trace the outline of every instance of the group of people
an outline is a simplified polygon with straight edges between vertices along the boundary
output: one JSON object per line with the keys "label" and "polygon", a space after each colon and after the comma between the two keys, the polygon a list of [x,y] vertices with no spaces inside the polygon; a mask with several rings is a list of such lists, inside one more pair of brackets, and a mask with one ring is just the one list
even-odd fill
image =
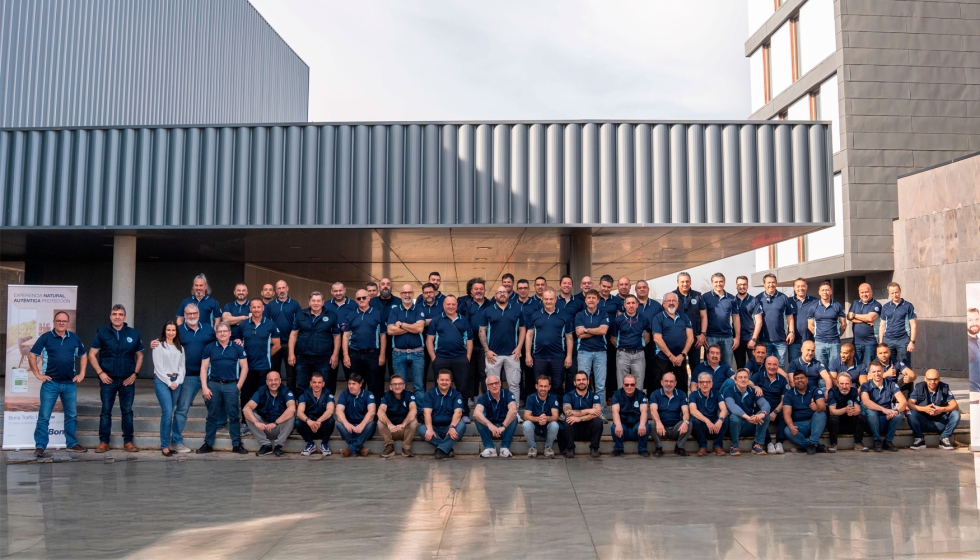
{"label": "group of people", "polygon": [[[462,297],[441,293],[441,276],[433,271],[417,297],[411,284],[404,284],[396,297],[387,278],[357,290],[351,300],[343,283],[333,283],[329,299],[313,291],[305,308],[291,297],[285,280],[263,286],[259,298],[251,298],[244,282],[234,287],[234,300],[221,308],[202,273],[194,279],[191,292],[150,345],[161,412],[160,445],[163,455],[192,451],[182,441],[189,410],[200,390],[208,407],[205,440],[196,453],[212,453],[217,431],[227,426],[235,453],[247,453],[240,440],[251,431],[260,445],[257,455],[282,455],[285,440],[296,430],[306,442],[303,454],[331,454],[328,442],[335,429],[346,444],[343,456],[368,455],[366,441],[379,431],[384,442],[383,457],[393,456],[399,439],[403,456],[412,456],[414,436],[434,446],[436,458],[453,457],[453,446],[474,423],[483,443],[482,457],[511,457],[510,444],[519,422],[532,458],[542,440],[544,457],[575,453],[575,441],[587,441],[594,457],[607,422],[617,455],[624,453],[623,441],[638,441],[638,452],[647,457],[650,438],[661,456],[663,439],[675,441],[675,454],[686,455],[684,444],[693,433],[704,456],[710,439],[714,454],[740,455],[738,438],[751,437],[755,454],[781,453],[786,439],[807,453],[835,452],[839,433],[854,434],[855,448],[864,451],[863,434],[870,431],[875,451],[894,450],[894,433],[906,415],[914,434],[913,449],[924,448],[924,431],[940,432],[941,448],[953,449],[951,436],[959,420],[957,403],[934,369],[920,383],[911,367],[916,335],[916,315],[897,283],[888,284],[888,303],[874,301],[870,284],[861,284],[858,299],[846,308],[834,300],[830,283],[823,283],[813,298],[804,279],[795,280],[793,298],[778,291],[775,275],[765,275],[763,293],[749,296],[747,277],[737,277],[735,296],[725,291],[725,276],[714,274],[710,293],[694,291],[689,273],[678,274],[677,288],[656,302],[647,283],[624,278],[600,277],[597,290],[591,277],[582,277],[575,295],[571,276],[562,276],[555,291],[542,276],[530,281],[505,274],[490,298],[483,279],[470,279]],[[102,405],[97,453],[109,450],[112,409],[119,396],[125,450],[134,452],[132,403],[145,349],[139,332],[126,324],[126,308],[115,304],[88,351],[75,334],[67,331],[68,314],[55,315],[54,329],[38,338],[28,358],[32,372],[43,382],[35,443],[38,457],[48,445],[48,422],[56,400],[62,398],[68,448],[85,451],[75,438],[75,387],[91,364],[100,379]],[[347,389],[336,395],[339,373],[344,372]],[[820,435],[829,427],[830,446],[819,445]],[[854,342],[840,341],[850,322]],[[44,353],[44,373],[38,370],[37,357]],[[434,377],[435,385],[426,391],[427,377]]]}

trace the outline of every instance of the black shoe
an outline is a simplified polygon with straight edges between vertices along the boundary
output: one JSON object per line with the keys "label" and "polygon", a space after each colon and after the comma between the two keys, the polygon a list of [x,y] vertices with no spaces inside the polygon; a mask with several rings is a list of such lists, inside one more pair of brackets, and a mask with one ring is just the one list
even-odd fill
{"label": "black shoe", "polygon": [[881,440],[875,440],[874,443],[873,451],[876,452],[882,452],[883,448],[883,445]]}
{"label": "black shoe", "polygon": [[808,448],[806,447],[797,447],[796,449],[797,453],[806,453],[808,452]]}
{"label": "black shoe", "polygon": [[439,460],[444,459],[448,456],[447,455],[443,450],[437,448],[435,451],[435,456],[434,454],[435,459]]}
{"label": "black shoe", "polygon": [[592,449],[591,448],[590,453],[591,458],[599,458],[600,454],[598,449]]}
{"label": "black shoe", "polygon": [[567,459],[574,459],[575,455],[575,453],[574,449],[568,449],[565,451],[565,455]]}
{"label": "black shoe", "polygon": [[248,451],[241,445],[237,445],[239,446],[234,446],[232,449],[232,453],[237,454],[243,455],[247,455]]}
{"label": "black shoe", "polygon": [[892,441],[888,441],[886,440],[883,445],[884,449],[888,451],[894,452],[898,452],[900,450],[894,444]]}
{"label": "black shoe", "polygon": [[639,454],[640,457],[648,458],[650,457],[650,453],[647,451],[640,451]]}
{"label": "black shoe", "polygon": [[817,453],[817,447],[816,445],[811,443],[807,445],[806,451],[807,455],[813,455]]}
{"label": "black shoe", "polygon": [[37,458],[41,458],[44,456],[45,450],[40,448],[36,448],[34,452],[34,456]]}
{"label": "black shoe", "polygon": [[687,451],[684,448],[676,447],[674,453],[679,456],[682,457],[687,457],[688,455]]}
{"label": "black shoe", "polygon": [[453,449],[449,449],[451,450],[447,453],[447,458],[455,458],[456,455],[454,450]]}
{"label": "black shoe", "polygon": [[823,444],[817,444],[816,447],[816,452],[819,453],[827,453],[827,447]]}
{"label": "black shoe", "polygon": [[283,454],[283,449],[281,445],[278,445],[274,447],[274,455],[277,457],[281,457]]}
{"label": "black shoe", "polygon": [[196,454],[203,454],[210,453],[214,451],[212,447],[206,443],[196,450]]}
{"label": "black shoe", "polygon": [[255,455],[258,456],[263,456],[268,454],[272,452],[273,450],[272,446],[267,445],[263,445],[256,451]]}
{"label": "black shoe", "polygon": [[654,455],[657,457],[663,457],[664,453],[661,447],[657,447],[655,450]]}
{"label": "black shoe", "polygon": [[614,449],[612,453],[612,456],[615,457],[620,457],[624,455],[624,451],[622,450],[618,450]]}

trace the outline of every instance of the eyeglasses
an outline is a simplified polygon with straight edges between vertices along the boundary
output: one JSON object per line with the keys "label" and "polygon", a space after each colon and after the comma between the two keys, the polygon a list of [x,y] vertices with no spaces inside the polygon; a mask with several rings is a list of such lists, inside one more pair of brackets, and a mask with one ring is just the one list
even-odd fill
{"label": "eyeglasses", "polygon": [[400,294],[405,295],[412,295],[414,292],[410,290],[411,291],[401,291]]}
{"label": "eyeglasses", "polygon": [[361,301],[369,299],[367,296],[363,296],[362,297],[358,297],[354,298],[358,301]]}
{"label": "eyeglasses", "polygon": [[495,386],[500,385],[500,382],[488,382],[485,384],[489,387],[490,386]]}
{"label": "eyeglasses", "polygon": [[56,323],[67,323],[70,321],[68,320],[59,320],[57,319],[53,321]]}
{"label": "eyeglasses", "polygon": [[389,385],[393,387],[398,387],[403,386],[406,384],[403,382],[390,382]]}
{"label": "eyeglasses", "polygon": [[636,385],[635,383],[631,384],[627,383],[624,383],[623,386],[626,387],[635,387]]}
{"label": "eyeglasses", "polygon": [[185,312],[184,315],[187,316],[196,316],[200,314],[199,312]]}
{"label": "eyeglasses", "polygon": [[709,380],[701,380],[697,382],[700,384],[707,384],[712,382]]}

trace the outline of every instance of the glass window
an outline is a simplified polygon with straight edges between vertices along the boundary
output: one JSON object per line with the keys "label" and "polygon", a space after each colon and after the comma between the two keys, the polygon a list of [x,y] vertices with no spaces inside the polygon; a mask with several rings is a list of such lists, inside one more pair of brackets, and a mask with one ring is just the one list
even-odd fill
{"label": "glass window", "polygon": [[790,24],[788,20],[772,35],[770,45],[770,69],[771,96],[773,99],[793,83],[793,69]]}
{"label": "glass window", "polygon": [[800,76],[804,75],[814,67],[836,51],[836,33],[833,0],[808,0],[800,9],[799,21],[797,25],[797,31],[800,59]]}
{"label": "glass window", "polygon": [[816,106],[817,110],[816,120],[832,122],[832,128],[831,132],[832,140],[832,148],[834,153],[840,152],[839,101],[837,75],[835,73],[820,85]]}
{"label": "glass window", "polygon": [[802,120],[804,121],[811,120],[810,95],[805,95],[788,107],[787,114],[787,120]]}
{"label": "glass window", "polygon": [[765,90],[765,83],[764,48],[760,46],[750,57],[750,77],[751,103],[752,113],[763,107],[766,103]]}
{"label": "glass window", "polygon": [[755,270],[757,271],[770,270],[772,267],[770,261],[770,249],[768,246],[755,250],[755,257],[756,265]]}
{"label": "glass window", "polygon": [[842,181],[841,174],[837,173],[833,178],[834,206],[834,215],[835,225],[831,228],[826,229],[807,235],[807,260],[811,261],[844,254],[844,245]]}
{"label": "glass window", "polygon": [[798,237],[776,244],[776,267],[782,267],[798,264],[799,262],[799,248]]}
{"label": "glass window", "polygon": [[775,3],[771,0],[748,0],[748,33],[750,36],[754,33],[772,16],[775,11]]}

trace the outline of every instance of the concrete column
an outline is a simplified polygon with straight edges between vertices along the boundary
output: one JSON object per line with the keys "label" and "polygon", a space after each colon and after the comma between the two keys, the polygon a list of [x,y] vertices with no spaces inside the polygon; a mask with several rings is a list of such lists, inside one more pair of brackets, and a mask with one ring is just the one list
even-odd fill
{"label": "concrete column", "polygon": [[570,234],[570,254],[568,266],[569,274],[573,279],[573,282],[577,289],[580,281],[583,276],[592,275],[592,234],[590,230],[583,232],[574,232]]}
{"label": "concrete column", "polygon": [[114,240],[112,284],[112,304],[120,303],[125,306],[127,313],[127,323],[131,326],[135,326],[135,292],[136,270],[136,236],[130,235],[116,235]]}

